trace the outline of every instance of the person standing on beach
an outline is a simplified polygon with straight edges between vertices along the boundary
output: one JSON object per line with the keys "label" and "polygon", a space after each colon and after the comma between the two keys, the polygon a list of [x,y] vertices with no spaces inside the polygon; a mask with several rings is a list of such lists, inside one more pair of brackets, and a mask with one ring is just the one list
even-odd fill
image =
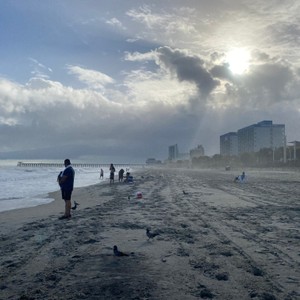
{"label": "person standing on beach", "polygon": [[61,190],[62,198],[65,202],[65,214],[58,219],[67,219],[71,218],[71,197],[74,185],[75,172],[73,168],[69,159],[65,159],[64,162],[65,169],[61,172],[58,178],[58,182],[60,186]]}
{"label": "person standing on beach", "polygon": [[104,172],[102,168],[101,167],[100,174],[100,179],[103,179],[104,175]]}
{"label": "person standing on beach", "polygon": [[113,183],[114,183],[114,178],[115,168],[113,164],[111,164],[110,167],[109,171],[110,169],[110,184]]}
{"label": "person standing on beach", "polygon": [[119,172],[119,182],[123,182],[123,181],[124,171],[125,173],[124,169],[120,169]]}

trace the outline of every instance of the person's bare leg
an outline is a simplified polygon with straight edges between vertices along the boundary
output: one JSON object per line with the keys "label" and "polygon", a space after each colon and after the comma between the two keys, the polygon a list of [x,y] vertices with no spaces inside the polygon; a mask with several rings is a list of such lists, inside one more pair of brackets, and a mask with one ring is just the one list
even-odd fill
{"label": "person's bare leg", "polygon": [[65,215],[66,217],[70,217],[71,215],[71,200],[65,200]]}

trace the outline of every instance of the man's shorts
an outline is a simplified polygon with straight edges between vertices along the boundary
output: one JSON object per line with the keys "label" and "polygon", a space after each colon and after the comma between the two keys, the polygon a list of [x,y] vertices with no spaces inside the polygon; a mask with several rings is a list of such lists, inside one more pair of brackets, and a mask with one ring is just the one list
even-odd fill
{"label": "man's shorts", "polygon": [[62,199],[67,200],[71,200],[71,198],[72,190],[61,190],[62,198]]}

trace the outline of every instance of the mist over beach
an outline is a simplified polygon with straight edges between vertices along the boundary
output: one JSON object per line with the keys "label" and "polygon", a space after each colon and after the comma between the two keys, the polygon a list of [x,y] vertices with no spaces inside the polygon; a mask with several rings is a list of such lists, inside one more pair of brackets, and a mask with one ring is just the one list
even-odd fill
{"label": "mist over beach", "polygon": [[[58,220],[64,207],[58,191],[50,194],[56,200],[46,205],[0,213],[1,234],[0,239],[1,252],[0,263],[0,299],[179,299],[300,299],[299,209],[298,189],[300,177],[299,171],[252,170],[246,172],[248,180],[241,184],[233,181],[236,171],[179,169],[162,167],[141,170],[134,174],[134,184],[117,183],[110,186],[108,182],[74,190],[73,200],[81,204],[70,220]],[[114,245],[127,256],[115,256],[113,250]],[[146,234],[147,227],[151,232],[160,234],[150,240]],[[142,194],[142,198],[136,198],[138,192]]]}

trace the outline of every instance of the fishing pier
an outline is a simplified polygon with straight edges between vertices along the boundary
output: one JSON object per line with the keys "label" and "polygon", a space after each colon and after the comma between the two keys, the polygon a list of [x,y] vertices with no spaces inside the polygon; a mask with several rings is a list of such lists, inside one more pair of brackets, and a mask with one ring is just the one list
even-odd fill
{"label": "fishing pier", "polygon": [[[45,162],[23,162],[19,161],[17,164],[18,167],[29,167],[48,168],[55,167],[59,168],[63,168],[64,164],[63,163]],[[72,166],[76,168],[109,168],[111,163],[72,163]],[[129,168],[138,167],[144,167],[145,165],[146,164],[130,163],[116,163],[118,164],[114,164],[115,168],[125,167]]]}

